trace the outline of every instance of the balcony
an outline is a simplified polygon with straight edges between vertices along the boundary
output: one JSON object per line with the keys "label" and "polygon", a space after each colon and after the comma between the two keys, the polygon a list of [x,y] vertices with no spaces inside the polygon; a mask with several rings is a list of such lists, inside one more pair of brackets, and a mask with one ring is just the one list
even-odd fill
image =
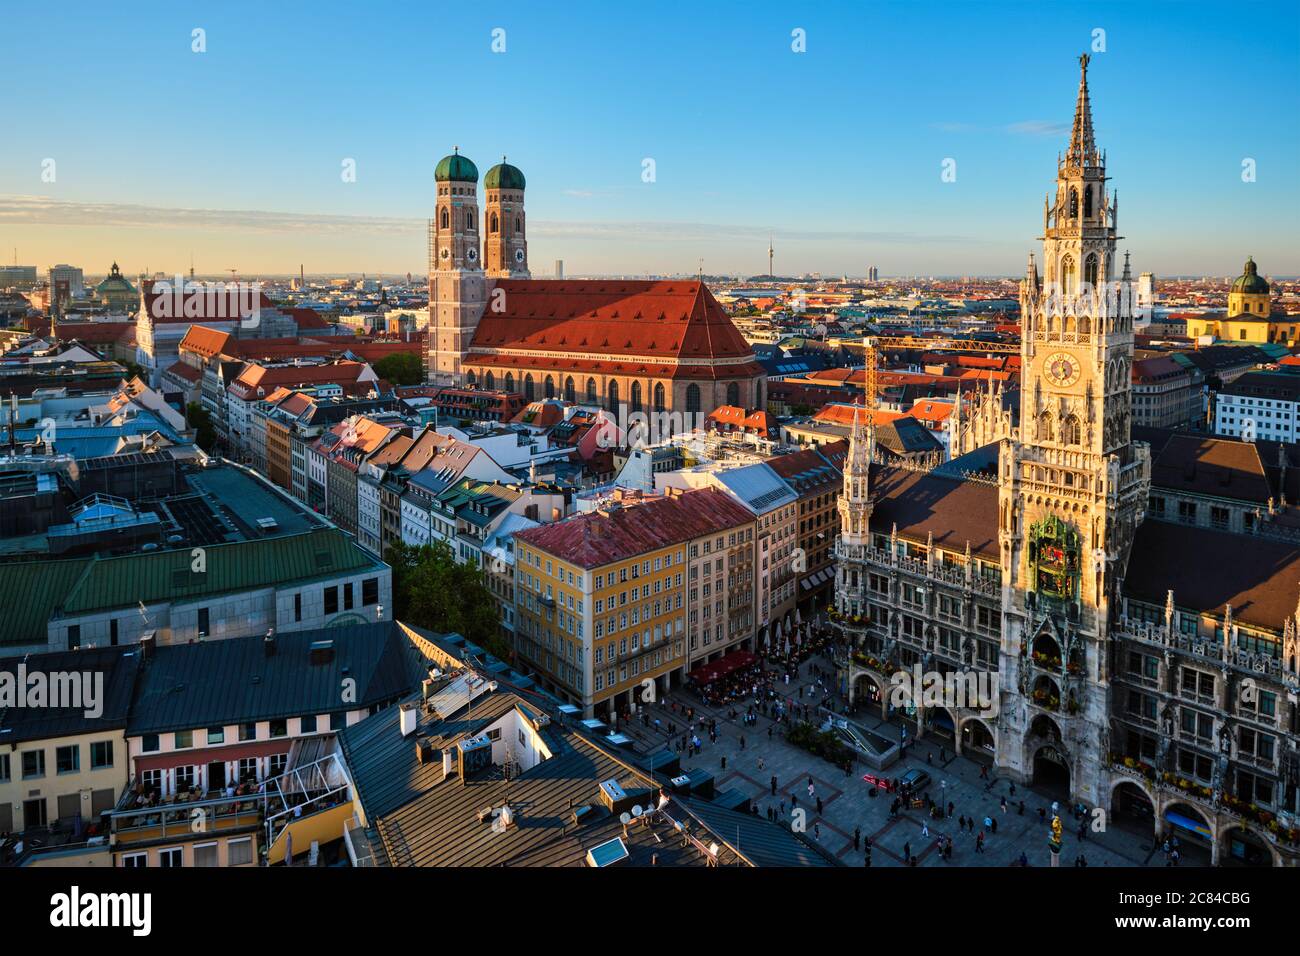
{"label": "balcony", "polygon": [[1171,649],[1216,665],[1226,665],[1253,675],[1267,677],[1293,688],[1300,682],[1300,676],[1295,671],[1285,667],[1279,659],[1224,645],[1222,641],[1197,635],[1184,634],[1161,625],[1121,617],[1118,627],[1111,631],[1111,637],[1135,642],[1163,649]]}
{"label": "balcony", "polygon": [[996,597],[1000,595],[1001,581],[984,577],[976,568],[952,566],[899,556],[887,550],[858,545],[848,545],[837,537],[834,553],[836,561],[866,564],[884,570],[895,569],[936,584],[942,584],[955,589],[968,589],[980,594]]}

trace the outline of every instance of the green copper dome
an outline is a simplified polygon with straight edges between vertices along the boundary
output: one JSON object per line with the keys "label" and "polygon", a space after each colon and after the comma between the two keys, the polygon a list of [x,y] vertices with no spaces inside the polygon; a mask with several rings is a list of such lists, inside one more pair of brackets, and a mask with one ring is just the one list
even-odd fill
{"label": "green copper dome", "polygon": [[505,162],[503,156],[503,161],[490,169],[484,177],[484,189],[506,189],[523,191],[526,186],[524,174],[516,167]]}
{"label": "green copper dome", "polygon": [[1269,284],[1265,279],[1258,275],[1257,267],[1252,258],[1247,259],[1243,274],[1234,281],[1230,291],[1236,293],[1259,294],[1267,294],[1270,290]]}
{"label": "green copper dome", "polygon": [[474,163],[467,158],[459,154],[458,149],[440,160],[435,170],[435,178],[439,183],[448,181],[474,183],[478,182],[478,172]]}

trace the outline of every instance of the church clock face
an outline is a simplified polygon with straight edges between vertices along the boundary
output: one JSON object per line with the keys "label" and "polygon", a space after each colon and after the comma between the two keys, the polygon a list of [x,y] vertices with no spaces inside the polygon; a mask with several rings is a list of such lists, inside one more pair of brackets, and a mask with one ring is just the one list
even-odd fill
{"label": "church clock face", "polygon": [[446,260],[450,258],[450,250],[444,247],[441,251],[440,256],[442,259]]}
{"label": "church clock face", "polygon": [[525,255],[522,249],[520,249],[515,251],[514,257],[517,263],[521,263],[524,261]]}
{"label": "church clock face", "polygon": [[478,254],[475,249],[472,248],[467,251],[467,259],[470,261],[476,261]]}
{"label": "church clock face", "polygon": [[1073,357],[1065,353],[1055,353],[1047,357],[1044,368],[1046,377],[1053,386],[1062,388],[1071,386],[1079,380],[1081,371],[1079,362]]}

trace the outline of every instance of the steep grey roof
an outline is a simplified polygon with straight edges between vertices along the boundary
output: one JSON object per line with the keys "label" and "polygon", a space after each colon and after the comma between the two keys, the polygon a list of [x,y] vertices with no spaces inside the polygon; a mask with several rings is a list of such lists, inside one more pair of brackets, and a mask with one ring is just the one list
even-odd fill
{"label": "steep grey roof", "polygon": [[[410,694],[428,672],[419,654],[394,622],[380,623],[276,634],[274,656],[266,656],[263,637],[236,638],[158,647],[143,667],[128,729],[130,735],[347,711],[390,702]],[[314,664],[309,649],[314,641],[332,641],[332,660]],[[343,680],[355,679],[355,701],[343,701]]]}
{"label": "steep grey roof", "polygon": [[[40,672],[48,678],[59,673],[88,674],[100,713],[97,717],[86,717],[87,707],[0,707],[0,747],[26,741],[101,732],[126,726],[140,660],[139,648],[135,645],[128,647],[110,647],[37,654],[0,660],[0,673],[13,674],[16,681],[24,664],[27,676]],[[82,703],[92,703],[83,697]]]}

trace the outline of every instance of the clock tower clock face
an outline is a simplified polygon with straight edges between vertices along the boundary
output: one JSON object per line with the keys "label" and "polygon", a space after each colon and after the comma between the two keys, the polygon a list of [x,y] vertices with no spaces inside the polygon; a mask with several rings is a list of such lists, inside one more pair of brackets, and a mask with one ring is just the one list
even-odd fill
{"label": "clock tower clock face", "polygon": [[450,250],[444,247],[441,251],[440,257],[445,260],[450,258]]}
{"label": "clock tower clock face", "polygon": [[1079,380],[1081,372],[1079,360],[1065,353],[1055,353],[1047,357],[1044,367],[1045,376],[1052,385],[1058,387],[1068,387],[1074,384]]}
{"label": "clock tower clock face", "polygon": [[524,260],[524,253],[522,249],[516,251],[514,257],[517,263],[522,263]]}
{"label": "clock tower clock face", "polygon": [[477,251],[472,248],[467,251],[467,258],[471,261],[475,261],[477,258]]}

